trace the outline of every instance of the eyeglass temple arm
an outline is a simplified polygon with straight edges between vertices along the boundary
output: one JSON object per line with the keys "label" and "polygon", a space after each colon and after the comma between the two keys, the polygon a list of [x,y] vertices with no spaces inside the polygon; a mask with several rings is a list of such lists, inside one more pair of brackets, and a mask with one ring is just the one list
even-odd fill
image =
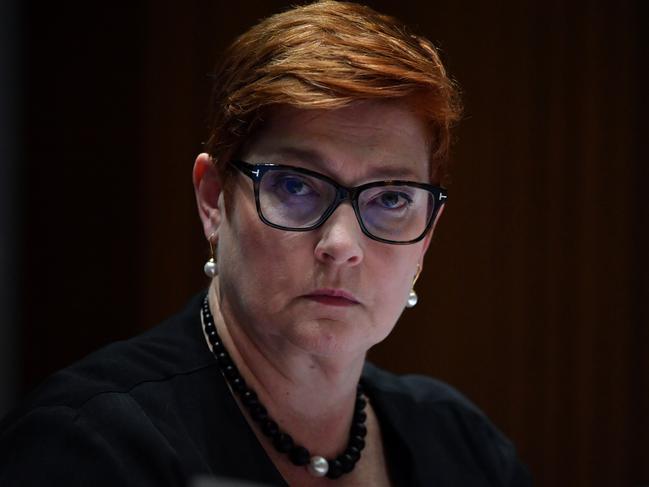
{"label": "eyeglass temple arm", "polygon": [[241,171],[247,176],[256,181],[259,177],[261,172],[258,166],[256,166],[243,161],[237,160],[231,160],[230,164]]}

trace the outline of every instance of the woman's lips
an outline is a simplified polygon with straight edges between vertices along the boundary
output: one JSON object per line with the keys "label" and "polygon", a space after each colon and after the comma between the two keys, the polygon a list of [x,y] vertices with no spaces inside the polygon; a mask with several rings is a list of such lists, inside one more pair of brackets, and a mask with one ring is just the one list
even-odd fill
{"label": "woman's lips", "polygon": [[334,289],[319,289],[304,296],[305,298],[323,304],[334,306],[351,306],[360,304],[354,295],[344,290]]}

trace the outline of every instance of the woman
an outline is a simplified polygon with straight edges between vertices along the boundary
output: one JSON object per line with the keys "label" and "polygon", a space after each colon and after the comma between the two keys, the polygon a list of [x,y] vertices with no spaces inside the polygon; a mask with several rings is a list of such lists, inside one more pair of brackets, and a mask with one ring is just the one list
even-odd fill
{"label": "woman", "polygon": [[211,280],[208,292],[194,299],[184,312],[139,338],[112,345],[53,377],[24,408],[3,422],[0,444],[0,485],[184,485],[200,473],[277,485],[527,485],[527,477],[511,445],[472,404],[446,385],[423,377],[397,377],[365,363],[366,351],[389,334],[405,306],[417,304],[413,288],[447,196],[439,185],[444,174],[451,126],[458,116],[456,93],[432,45],[391,19],[359,5],[321,1],[274,16],[255,26],[232,45],[215,77],[214,117],[206,152],[196,159],[193,176],[199,213],[212,254],[204,269]]}

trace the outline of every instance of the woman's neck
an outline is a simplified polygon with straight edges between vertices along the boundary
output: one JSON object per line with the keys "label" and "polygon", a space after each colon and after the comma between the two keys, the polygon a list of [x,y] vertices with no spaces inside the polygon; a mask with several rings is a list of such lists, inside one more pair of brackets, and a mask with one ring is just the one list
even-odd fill
{"label": "woman's neck", "polygon": [[290,434],[296,442],[303,445],[315,455],[334,456],[344,449],[347,443],[352,418],[357,386],[364,360],[364,355],[353,357],[317,357],[296,348],[279,337],[257,336],[247,326],[241,326],[228,311],[227,303],[223,303],[215,278],[209,292],[210,306],[219,335],[246,382],[255,391],[273,419],[279,424],[280,428]]}

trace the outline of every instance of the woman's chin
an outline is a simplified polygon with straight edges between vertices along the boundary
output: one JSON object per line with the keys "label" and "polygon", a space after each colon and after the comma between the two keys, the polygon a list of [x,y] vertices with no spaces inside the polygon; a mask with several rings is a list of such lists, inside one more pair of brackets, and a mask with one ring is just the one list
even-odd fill
{"label": "woman's chin", "polygon": [[342,322],[335,320],[319,319],[307,323],[303,323],[294,329],[289,331],[287,338],[291,345],[302,352],[317,356],[335,358],[363,356],[373,344],[368,341],[368,334],[361,333],[358,325],[353,325],[347,322]]}

